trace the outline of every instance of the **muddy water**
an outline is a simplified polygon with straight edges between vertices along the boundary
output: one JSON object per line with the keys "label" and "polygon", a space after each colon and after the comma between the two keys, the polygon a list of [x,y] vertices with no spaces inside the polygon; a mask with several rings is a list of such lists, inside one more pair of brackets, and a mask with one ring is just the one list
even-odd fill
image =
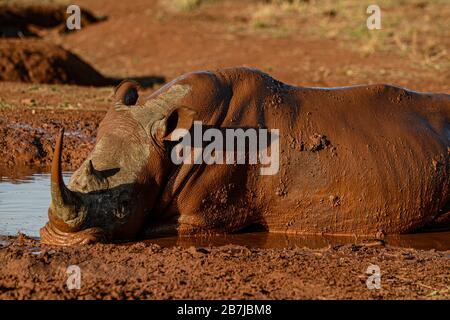
{"label": "muddy water", "polygon": [[[39,230],[48,221],[47,210],[50,203],[50,174],[33,174],[35,175],[12,179],[1,176],[0,185],[0,235],[15,235],[20,232],[32,237],[39,237]],[[63,176],[67,183],[71,173],[64,173]]]}
{"label": "muddy water", "polygon": [[309,236],[278,234],[263,232],[248,233],[227,235],[187,237],[171,237],[148,240],[149,242],[156,243],[164,247],[177,246],[188,247],[193,246],[197,247],[220,246],[229,244],[246,246],[252,248],[278,248],[307,247],[313,249],[332,247],[348,244],[354,244],[357,246],[372,246],[385,245],[426,250],[434,249],[441,251],[450,250],[450,230],[444,232],[422,233],[404,235],[388,236],[382,241],[372,238],[364,237],[342,236]]}
{"label": "muddy water", "polygon": [[[50,200],[50,174],[35,174],[18,179],[12,179],[1,177],[0,182],[0,235],[15,235],[20,232],[32,237],[39,237],[39,230],[47,221],[47,211]],[[185,237],[170,237],[148,240],[163,246],[168,247],[177,245],[185,247],[194,246],[218,246],[230,244],[241,245],[256,248],[273,248],[296,247],[322,248],[347,244],[355,244],[378,245],[376,240],[364,237],[322,236],[307,236],[276,234],[271,234],[264,232],[254,232],[230,235]],[[385,244],[400,247],[409,247],[420,249],[450,250],[450,231],[393,236],[389,236],[384,239]],[[67,184],[71,174],[67,172],[62,175]]]}

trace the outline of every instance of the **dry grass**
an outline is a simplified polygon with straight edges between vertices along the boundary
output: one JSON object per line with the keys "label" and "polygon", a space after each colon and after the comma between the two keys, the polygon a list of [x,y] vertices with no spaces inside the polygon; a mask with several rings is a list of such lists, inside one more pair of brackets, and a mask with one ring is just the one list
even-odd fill
{"label": "dry grass", "polygon": [[203,3],[214,1],[212,0],[162,0],[162,4],[167,8],[171,10],[178,11],[191,11],[200,7]]}
{"label": "dry grass", "polygon": [[257,1],[254,5],[250,6],[248,11],[250,16],[249,20],[251,27],[258,29],[271,28],[275,29],[283,27],[287,29],[295,29],[295,22],[301,20],[299,9],[300,9],[299,2],[295,1],[294,2],[286,1]]}
{"label": "dry grass", "polygon": [[266,0],[264,1],[253,1],[248,11],[250,28],[259,32],[268,32],[274,34],[274,31],[282,29],[290,34],[298,34],[339,40],[342,45],[349,46],[362,54],[369,55],[379,51],[398,52],[412,62],[421,66],[446,71],[450,70],[449,50],[450,46],[450,7],[447,0],[381,0],[377,2],[381,9],[382,30],[368,30],[366,23],[369,16],[366,12],[368,3],[357,0],[345,0],[341,1],[327,0]]}

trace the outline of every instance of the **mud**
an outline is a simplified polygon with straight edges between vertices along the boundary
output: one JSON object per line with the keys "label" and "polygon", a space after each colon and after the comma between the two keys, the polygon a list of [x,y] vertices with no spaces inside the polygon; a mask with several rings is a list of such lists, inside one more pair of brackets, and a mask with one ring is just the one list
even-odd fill
{"label": "mud", "polygon": [[[35,240],[21,236],[0,239],[0,299],[450,299],[449,252],[427,251],[378,246],[347,245],[317,249],[311,249],[296,247],[265,249],[249,248],[237,245],[227,245],[216,247],[165,247],[149,242],[140,242],[129,245],[112,245],[98,244],[91,246],[65,248],[42,246]],[[81,270],[81,286],[79,290],[68,290],[66,286],[67,277],[66,270],[69,265],[78,265]],[[366,271],[370,264],[379,265],[381,272],[381,289],[369,290],[366,285],[367,276]]]}
{"label": "mud", "polygon": [[[110,77],[104,76],[89,64],[76,54],[64,48],[66,34],[70,32],[74,33],[78,31],[68,30],[66,26],[67,12],[67,6],[58,3],[29,0],[17,0],[0,3],[0,81],[59,84],[73,84],[85,86],[99,86],[116,85],[122,81],[122,77]],[[86,8],[81,7],[81,27],[83,31],[91,25],[106,20],[106,16],[97,17]],[[165,78],[161,76],[130,77],[140,81],[143,86],[148,87],[165,82]]]}
{"label": "mud", "polygon": [[37,83],[70,84],[99,86],[112,84],[112,81],[104,77],[87,63],[75,55],[53,44],[43,40],[1,40],[0,45],[0,80],[7,81],[11,81]]}
{"label": "mud", "polygon": [[[61,110],[50,112],[43,110],[37,109],[33,110],[17,110],[13,113],[4,113],[0,111],[0,156],[2,160],[0,166],[0,172],[2,176],[9,176],[20,175],[20,172],[27,173],[26,167],[31,167],[35,170],[45,171],[50,166],[56,134],[61,126],[66,127],[66,147],[69,152],[64,155],[63,162],[65,170],[71,170],[81,164],[94,145],[97,126],[104,113],[99,112],[90,112],[73,110],[69,113]],[[21,166],[25,170],[20,170]]]}
{"label": "mud", "polygon": [[[38,241],[3,237],[0,241],[0,298],[176,298],[181,297],[204,298],[298,298],[449,299],[449,253],[430,250],[428,245],[423,247],[426,251],[378,246],[347,245],[322,249],[301,249],[289,244],[284,248],[258,249],[243,249],[242,244],[215,248],[198,248],[205,243],[194,243],[191,249],[181,247],[182,243],[172,239],[167,240],[173,247],[157,246],[147,242],[121,246],[97,244],[91,247],[58,248],[41,247]],[[168,80],[188,71],[243,65],[260,68],[286,83],[314,86],[337,86],[368,83],[391,83],[420,91],[449,92],[449,67],[432,62],[426,68],[420,67],[424,57],[402,55],[401,50],[375,50],[368,55],[350,50],[351,43],[339,34],[332,39],[304,34],[316,22],[295,18],[301,25],[289,33],[272,36],[264,30],[246,30],[251,2],[229,1],[215,1],[191,12],[168,13],[158,1],[136,0],[133,4],[104,0],[79,0],[80,6],[107,15],[109,19],[101,23],[93,24],[79,32],[64,33],[61,27],[11,26],[2,36],[17,37],[19,31],[26,36],[41,37],[76,54],[104,75],[137,75],[139,82],[155,80],[147,74],[164,75]],[[112,88],[94,88],[58,85],[33,85],[16,82],[0,82],[0,176],[18,177],[48,170],[51,158],[38,150],[49,151],[59,126],[63,124],[69,132],[81,130],[84,136],[65,136],[63,170],[73,170],[78,167],[91,148],[98,123],[111,103]],[[65,286],[67,265],[75,263],[81,265],[86,286],[79,291],[68,291]],[[370,291],[365,287],[366,271],[368,263],[380,264],[382,272],[382,291]],[[307,140],[304,148],[331,148],[324,139]],[[449,38],[435,38],[427,33],[426,39],[445,46]],[[387,13],[404,21],[404,7]],[[42,149],[34,146],[35,136],[41,136]],[[429,18],[431,4],[419,15]],[[20,146],[25,152],[15,152],[15,146]],[[405,11],[416,10],[410,4]],[[393,31],[396,37],[401,27]],[[338,9],[338,16],[345,12]]]}
{"label": "mud", "polygon": [[[9,1],[0,3],[0,38],[42,37],[49,32],[67,32],[66,24],[67,14],[66,15],[67,6],[55,3],[29,0],[13,1]],[[81,25],[85,27],[91,24],[105,20],[107,17],[97,17],[87,9],[81,8]]]}
{"label": "mud", "polygon": [[450,237],[450,231],[444,231],[442,232],[433,232],[387,236],[382,239],[365,236],[341,236],[325,235],[321,236],[315,235],[298,235],[282,234],[262,232],[247,232],[224,235],[196,236],[190,237],[166,237],[148,240],[149,243],[155,243],[164,247],[180,246],[186,248],[193,246],[199,247],[218,246],[222,246],[230,244],[256,249],[280,249],[294,247],[317,249],[323,249],[329,247],[339,247],[343,245],[351,245],[355,247],[361,247],[366,246],[371,247],[375,246],[380,247],[384,246],[425,250],[450,251],[450,244],[448,240]]}
{"label": "mud", "polygon": [[[29,83],[52,84],[67,84],[83,86],[113,86],[118,84],[124,79],[113,77],[108,77],[104,76],[83,59],[59,46],[45,40],[29,39],[25,40],[21,39],[8,39],[0,41],[0,81],[8,81]],[[140,80],[145,87],[150,87],[164,82],[166,78],[159,76],[148,76],[143,78],[135,77],[129,77]]]}

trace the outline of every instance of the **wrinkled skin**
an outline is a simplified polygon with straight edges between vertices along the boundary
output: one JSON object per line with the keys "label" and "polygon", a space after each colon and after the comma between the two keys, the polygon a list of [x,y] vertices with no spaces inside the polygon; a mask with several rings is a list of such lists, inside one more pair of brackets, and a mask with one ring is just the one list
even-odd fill
{"label": "wrinkled skin", "polygon": [[[311,234],[348,234],[373,235],[411,232],[427,226],[446,225],[449,221],[449,203],[450,97],[446,94],[419,93],[387,85],[372,85],[326,89],[288,86],[258,71],[244,68],[236,68],[207,72],[190,73],[176,79],[145,99],[136,95],[138,84],[124,81],[116,91],[117,102],[109,111],[100,125],[95,148],[83,164],[73,175],[67,188],[62,181],[60,160],[62,149],[62,133],[55,149],[52,174],[52,201],[49,211],[49,222],[41,231],[42,243],[67,245],[99,241],[126,240],[170,234],[184,234],[221,232],[235,232],[252,225],[257,225],[269,231]],[[280,129],[280,171],[275,175],[261,176],[257,165],[174,165],[169,158],[174,143],[171,134],[177,129],[190,129],[194,119],[216,128],[240,127]]]}

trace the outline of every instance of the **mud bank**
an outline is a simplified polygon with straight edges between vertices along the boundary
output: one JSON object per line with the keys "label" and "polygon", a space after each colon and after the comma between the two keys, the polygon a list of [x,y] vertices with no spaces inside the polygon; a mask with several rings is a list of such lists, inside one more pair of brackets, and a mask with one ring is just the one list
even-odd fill
{"label": "mud bank", "polygon": [[104,116],[104,112],[72,110],[68,112],[63,110],[18,109],[0,111],[0,175],[9,177],[20,176],[21,172],[25,174],[35,171],[47,171],[51,163],[56,134],[63,125],[66,129],[65,151],[63,162],[64,170],[73,170],[79,166],[91,150],[94,144],[98,124]]}
{"label": "mud bank", "polygon": [[11,81],[37,83],[68,84],[99,86],[113,85],[115,82],[104,77],[92,67],[77,56],[66,50],[49,42],[42,40],[2,40],[0,43],[0,81]]}
{"label": "mud bank", "polygon": [[[0,3],[0,37],[12,38],[23,37],[39,37],[45,35],[45,33],[53,31],[60,32],[67,32],[66,24],[67,14],[67,6],[62,4],[40,1],[20,0]],[[105,20],[107,17],[97,17],[84,7],[81,11],[81,25],[85,26]]]}
{"label": "mud bank", "polygon": [[[0,238],[0,299],[401,299],[450,299],[450,251],[441,252],[352,244],[321,249],[311,249],[295,247],[281,249],[258,249],[235,245],[229,245],[211,248],[199,247],[164,247],[148,242],[140,242],[128,245],[98,244],[91,246],[63,248],[59,247],[42,246],[35,240],[21,236]],[[66,268],[70,265],[78,265],[81,270],[81,286],[79,290],[68,290],[66,286]],[[369,290],[366,285],[367,276],[366,271],[370,264],[379,265],[381,272],[381,290]]]}

